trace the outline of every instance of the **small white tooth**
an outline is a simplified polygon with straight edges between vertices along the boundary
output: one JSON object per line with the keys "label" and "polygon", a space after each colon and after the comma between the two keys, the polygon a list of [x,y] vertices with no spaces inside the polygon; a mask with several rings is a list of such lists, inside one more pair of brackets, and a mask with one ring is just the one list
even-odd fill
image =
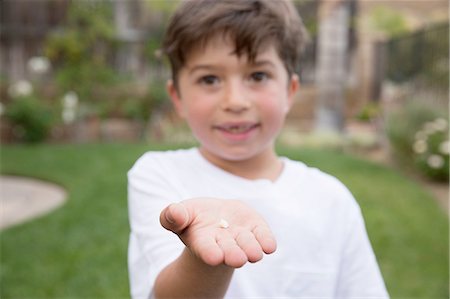
{"label": "small white tooth", "polygon": [[221,219],[219,223],[220,227],[224,229],[228,228],[229,226],[229,224],[226,220],[222,219]]}

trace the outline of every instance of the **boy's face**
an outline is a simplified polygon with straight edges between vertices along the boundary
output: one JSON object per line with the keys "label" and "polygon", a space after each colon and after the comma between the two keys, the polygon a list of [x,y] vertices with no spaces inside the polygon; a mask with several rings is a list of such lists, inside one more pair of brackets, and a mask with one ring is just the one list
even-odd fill
{"label": "boy's face", "polygon": [[275,47],[271,46],[260,52],[253,63],[249,63],[245,55],[239,57],[233,53],[234,45],[228,38],[215,38],[207,43],[205,47],[194,50],[187,56],[186,64],[180,71],[178,75],[178,91],[171,81],[168,85],[168,91],[178,112],[188,123],[193,133],[200,142],[202,152],[212,158],[230,161],[242,161],[257,157],[261,155],[274,153],[274,140],[282,127],[299,85],[297,75],[289,78],[283,63],[276,52]]}

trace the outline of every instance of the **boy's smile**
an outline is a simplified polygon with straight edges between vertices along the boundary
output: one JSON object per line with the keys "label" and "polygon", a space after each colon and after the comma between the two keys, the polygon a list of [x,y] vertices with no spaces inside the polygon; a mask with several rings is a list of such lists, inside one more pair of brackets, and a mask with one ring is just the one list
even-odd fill
{"label": "boy's smile", "polygon": [[203,155],[213,163],[226,169],[228,164],[240,161],[240,167],[246,162],[255,165],[260,164],[266,167],[278,162],[274,150],[274,140],[282,127],[286,116],[291,106],[294,95],[298,88],[298,79],[296,75],[289,79],[286,69],[275,48],[271,44],[257,55],[254,62],[249,62],[246,55],[237,56],[234,52],[234,44],[230,38],[220,35],[206,42],[204,47],[196,47],[186,58],[186,64],[178,74],[178,88],[170,81],[168,85],[168,91],[178,112],[188,123],[193,133],[201,144],[200,149]]}
{"label": "boy's smile", "polygon": [[243,141],[250,138],[252,133],[256,132],[256,131],[260,126],[259,122],[242,121],[240,122],[231,122],[214,125],[213,128],[217,130],[223,134],[225,139],[226,137],[231,142],[235,141],[238,142]]}

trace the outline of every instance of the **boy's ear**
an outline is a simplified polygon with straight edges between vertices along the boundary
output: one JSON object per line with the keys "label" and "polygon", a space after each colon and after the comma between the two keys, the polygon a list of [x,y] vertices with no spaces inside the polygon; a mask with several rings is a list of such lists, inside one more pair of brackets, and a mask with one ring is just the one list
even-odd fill
{"label": "boy's ear", "polygon": [[300,83],[299,78],[297,74],[293,74],[290,79],[289,85],[288,88],[288,111],[289,111],[293,104],[297,93],[298,92],[300,87]]}
{"label": "boy's ear", "polygon": [[181,97],[173,81],[174,80],[168,80],[166,86],[167,92],[170,97],[171,101],[174,106],[176,110],[178,115],[182,118],[184,118],[184,111],[183,106],[181,102]]}

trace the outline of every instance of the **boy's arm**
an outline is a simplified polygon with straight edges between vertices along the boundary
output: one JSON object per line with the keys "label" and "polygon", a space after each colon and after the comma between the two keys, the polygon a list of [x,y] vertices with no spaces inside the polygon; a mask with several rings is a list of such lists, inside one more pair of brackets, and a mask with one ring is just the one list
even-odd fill
{"label": "boy's arm", "polygon": [[276,242],[269,228],[261,216],[253,210],[239,201],[202,198],[187,200],[180,203],[170,205],[161,212],[160,221],[163,227],[177,234],[186,247],[181,255],[158,275],[154,288],[154,294],[156,298],[218,298],[224,296],[233,273],[234,269],[243,266],[247,261],[256,262],[262,259],[264,253],[270,254],[276,250]]}
{"label": "boy's arm", "polygon": [[234,269],[225,265],[213,266],[207,265],[196,257],[186,248],[178,259],[165,268],[158,276],[154,288],[154,294],[155,298],[223,298],[225,294],[232,276]]}

